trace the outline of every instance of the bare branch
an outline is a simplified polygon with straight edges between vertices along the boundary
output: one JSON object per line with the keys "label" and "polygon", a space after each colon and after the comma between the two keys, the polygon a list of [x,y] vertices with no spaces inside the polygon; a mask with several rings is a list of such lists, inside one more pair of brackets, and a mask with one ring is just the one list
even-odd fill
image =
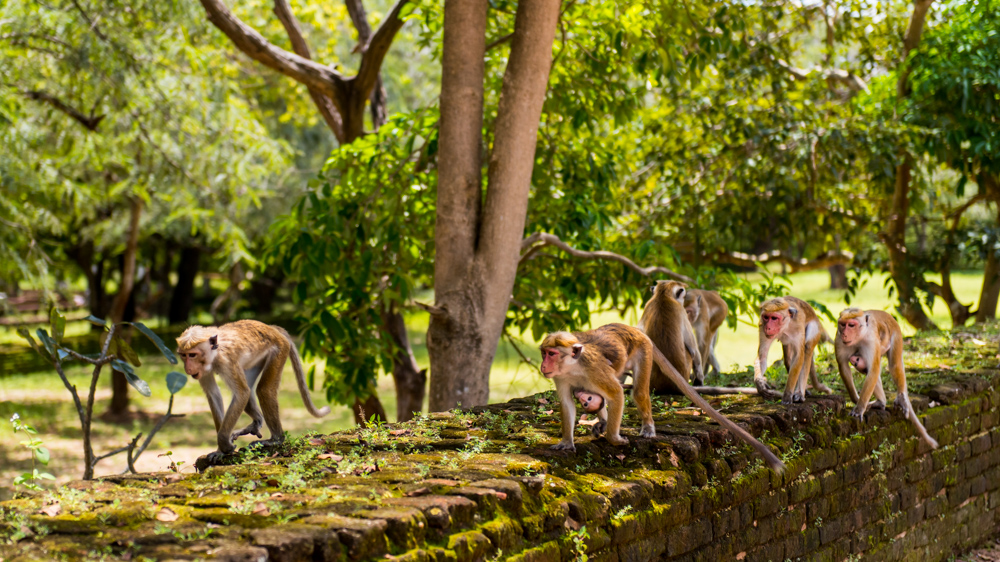
{"label": "bare branch", "polygon": [[797,80],[807,80],[810,74],[819,74],[825,79],[839,82],[846,86],[851,92],[856,92],[861,91],[868,92],[868,86],[864,80],[850,72],[834,68],[821,68],[803,69],[792,66],[784,60],[776,59],[776,64],[784,69]]}
{"label": "bare branch", "polygon": [[[353,52],[364,52],[372,35],[372,31],[367,19],[367,15],[362,0],[345,0],[349,15],[358,33],[359,41]],[[375,129],[380,128],[387,120],[387,96],[380,73],[379,73],[369,95],[370,111]]]}
{"label": "bare branch", "polygon": [[32,91],[20,89],[10,84],[6,85],[16,90],[21,94],[29,99],[47,104],[70,117],[76,121],[86,129],[92,132],[96,131],[99,125],[105,116],[103,115],[95,116],[92,112],[89,116],[78,110],[70,106],[55,96],[46,92],[38,90]]}
{"label": "bare branch", "polygon": [[502,334],[508,341],[520,357],[523,362],[535,368],[535,363],[529,358],[524,354],[513,337],[505,327]]}
{"label": "bare branch", "polygon": [[258,32],[237,18],[225,5],[221,0],[200,0],[208,15],[208,19],[219,29],[243,52],[251,58],[305,85],[316,89],[333,100],[337,108],[342,111],[348,98],[347,80],[335,70],[294,53],[289,52],[270,43]]}
{"label": "bare branch", "polygon": [[709,254],[706,258],[715,262],[743,267],[754,268],[757,263],[767,263],[772,262],[783,263],[789,267],[793,273],[827,268],[833,265],[848,265],[854,257],[852,253],[847,251],[830,251],[812,260],[798,259],[787,256],[782,252],[777,250],[770,253],[756,255],[737,252]]}
{"label": "bare branch", "polygon": [[487,52],[491,50],[495,47],[508,42],[513,38],[514,34],[513,32],[510,33],[498,38],[491,42],[487,44],[485,49]]}
{"label": "bare branch", "polygon": [[419,302],[420,301],[413,301],[413,305],[433,315],[442,316],[446,316],[448,311],[444,308]]}
{"label": "bare branch", "polygon": [[97,20],[91,19],[76,0],[72,0],[73,5],[88,24],[91,31],[92,31],[103,41],[108,42],[107,38],[100,29],[97,24]]}
{"label": "bare branch", "polygon": [[688,283],[692,283],[693,279],[660,266],[641,267],[625,256],[607,251],[584,251],[573,248],[554,235],[546,233],[535,233],[523,240],[521,244],[522,255],[519,260],[519,264],[523,263],[538,249],[544,246],[554,246],[576,258],[584,259],[616,261],[645,276],[651,276],[655,274],[661,274]]}
{"label": "bare branch", "polygon": [[[274,12],[285,29],[295,53],[306,59],[311,59],[310,49],[303,36],[298,22],[291,10],[288,0],[274,0]],[[331,99],[320,91],[313,87],[307,86],[308,91],[315,105],[323,118],[340,143],[345,143],[343,123],[342,117]]]}
{"label": "bare branch", "polygon": [[363,50],[362,59],[357,75],[354,79],[358,93],[367,98],[379,75],[383,60],[397,33],[404,23],[398,15],[409,0],[398,0],[375,32],[369,39]]}

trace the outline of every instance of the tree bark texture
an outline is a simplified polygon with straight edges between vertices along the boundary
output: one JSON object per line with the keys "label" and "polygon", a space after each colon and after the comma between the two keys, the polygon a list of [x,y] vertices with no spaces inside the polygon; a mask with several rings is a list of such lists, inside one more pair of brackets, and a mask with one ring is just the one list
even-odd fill
{"label": "tree bark texture", "polygon": [[[896,170],[892,204],[884,238],[890,258],[889,268],[897,289],[899,301],[898,311],[909,323],[919,330],[936,329],[936,325],[928,317],[916,293],[917,286],[922,280],[922,276],[909,263],[905,241],[906,225],[909,207],[909,194],[912,180],[913,158],[905,149],[901,149]],[[904,40],[899,79],[897,83],[897,96],[901,100],[909,95],[907,56],[919,43],[927,13],[934,0],[916,0],[914,6]]]}
{"label": "tree bark texture", "polygon": [[445,20],[441,104],[440,157],[436,233],[435,291],[437,314],[432,314],[428,334],[428,348],[431,360],[430,411],[487,403],[489,392],[489,372],[504,324],[518,264],[525,223],[539,122],[551,65],[551,52],[560,8],[560,0],[542,0],[518,3],[509,60],[505,71],[494,132],[494,144],[489,163],[487,191],[481,214],[478,210],[481,193],[479,186],[482,113],[482,60],[485,49],[485,3],[472,0],[449,0],[445,5]]}
{"label": "tree bark texture", "polygon": [[[1000,294],[1000,261],[995,250],[991,249],[987,255],[984,270],[984,277],[977,311],[975,317],[975,323],[982,323],[995,318]],[[1000,201],[995,203],[997,207],[997,224],[1000,225]]]}

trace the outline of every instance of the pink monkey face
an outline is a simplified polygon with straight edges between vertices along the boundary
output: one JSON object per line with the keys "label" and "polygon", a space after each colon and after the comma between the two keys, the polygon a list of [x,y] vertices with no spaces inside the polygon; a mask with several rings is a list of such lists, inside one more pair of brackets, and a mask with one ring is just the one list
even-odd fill
{"label": "pink monkey face", "polygon": [[557,373],[561,357],[561,354],[559,350],[555,348],[541,348],[542,358],[542,364],[540,368],[543,375],[550,378]]}
{"label": "pink monkey face", "polygon": [[602,396],[585,392],[581,390],[576,390],[574,394],[580,403],[583,410],[588,413],[593,413],[601,410],[604,405],[604,400]]}
{"label": "pink monkey face", "polygon": [[769,338],[774,338],[781,332],[784,326],[784,315],[780,313],[763,313],[761,316],[761,323],[763,327],[765,335]]}
{"label": "pink monkey face", "polygon": [[854,317],[849,320],[838,322],[838,330],[840,333],[843,343],[847,344],[851,344],[860,338],[862,325],[860,321]]}

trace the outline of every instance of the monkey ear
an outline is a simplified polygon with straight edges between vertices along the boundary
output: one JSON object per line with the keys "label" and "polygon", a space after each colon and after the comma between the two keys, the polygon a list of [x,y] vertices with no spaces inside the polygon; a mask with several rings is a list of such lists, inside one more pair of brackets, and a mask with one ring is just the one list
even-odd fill
{"label": "monkey ear", "polygon": [[797,308],[791,307],[789,307],[789,314],[791,318],[795,318],[798,312]]}
{"label": "monkey ear", "polygon": [[870,316],[867,312],[864,316],[866,328],[869,324],[870,318]]}
{"label": "monkey ear", "polygon": [[572,359],[579,359],[582,354],[583,348],[583,344],[577,343],[572,346]]}
{"label": "monkey ear", "polygon": [[686,289],[682,287],[678,287],[675,293],[675,297],[679,302],[683,302],[685,297]]}
{"label": "monkey ear", "polygon": [[213,335],[208,340],[211,346],[212,351],[213,350],[217,350],[218,348],[218,337],[217,335]]}
{"label": "monkey ear", "polygon": [[702,297],[701,295],[697,295],[696,302],[700,305],[702,301]]}

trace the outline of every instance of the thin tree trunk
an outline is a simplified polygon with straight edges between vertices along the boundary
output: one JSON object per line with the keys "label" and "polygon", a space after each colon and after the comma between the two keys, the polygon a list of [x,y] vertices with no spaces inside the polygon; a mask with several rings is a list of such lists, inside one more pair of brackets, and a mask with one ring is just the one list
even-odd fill
{"label": "thin tree trunk", "polygon": [[397,422],[403,422],[412,419],[414,413],[422,411],[426,385],[426,370],[420,370],[411,349],[403,316],[397,311],[384,311],[381,316],[384,327],[394,342],[397,349],[393,359],[393,376],[395,384],[397,403]]}
{"label": "thin tree trunk", "polygon": [[[916,293],[916,289],[921,279],[909,263],[905,242],[906,223],[908,214],[913,158],[909,153],[901,149],[900,154],[900,162],[897,166],[893,196],[887,228],[884,237],[890,259],[889,268],[897,289],[899,301],[898,311],[912,325],[919,330],[938,328],[927,315]],[[909,90],[907,81],[909,70],[907,59],[909,52],[916,48],[919,43],[927,13],[934,0],[916,0],[904,40],[904,49],[902,55],[902,66],[897,84],[897,95],[900,100],[908,96]]]}
{"label": "thin tree trunk", "polygon": [[[111,308],[110,316],[115,323],[122,322],[125,318],[130,299],[132,302],[131,312],[134,320],[134,299],[133,290],[135,283],[136,266],[142,209],[142,201],[136,197],[131,197],[131,205],[130,222],[125,252],[123,256],[121,284]],[[107,419],[120,419],[127,416],[129,404],[128,391],[128,383],[123,373],[116,370],[112,374],[112,398],[108,409],[104,416]],[[123,338],[130,338],[130,329],[121,331]]]}
{"label": "thin tree trunk", "polygon": [[195,282],[199,269],[201,250],[193,246],[186,246],[181,249],[177,270],[177,281],[171,296],[168,317],[168,321],[170,325],[186,323],[190,314],[194,302]]}
{"label": "thin tree trunk", "polygon": [[481,194],[479,161],[486,4],[472,0],[449,0],[445,6],[445,20],[441,104],[440,152],[436,241],[435,286],[436,305],[428,331],[428,348],[431,360],[430,411],[487,403],[489,392],[489,372],[506,316],[516,272],[526,216],[539,120],[549,77],[551,51],[560,8],[559,0],[541,0],[518,3],[511,51],[503,81],[488,172],[488,188],[482,214],[477,211]]}

